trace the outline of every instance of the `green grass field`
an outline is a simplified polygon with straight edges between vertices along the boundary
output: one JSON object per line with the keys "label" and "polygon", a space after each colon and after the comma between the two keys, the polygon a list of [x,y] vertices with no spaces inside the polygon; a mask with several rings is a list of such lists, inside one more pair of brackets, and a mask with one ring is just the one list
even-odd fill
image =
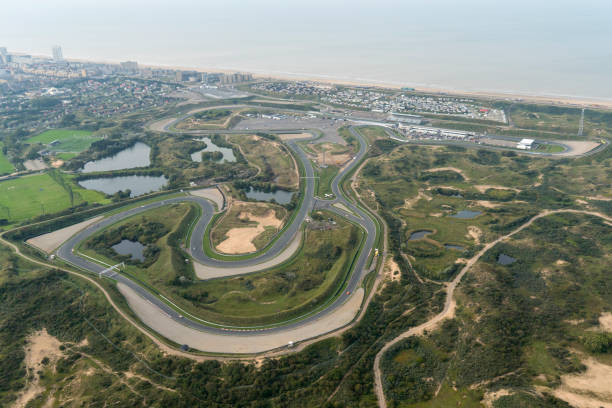
{"label": "green grass field", "polygon": [[14,171],[14,167],[13,166],[9,161],[5,154],[2,151],[3,144],[4,143],[0,142],[0,174],[6,174],[10,173]]}
{"label": "green grass field", "polygon": [[[54,180],[49,173],[27,176],[0,182],[0,218],[6,218],[11,223],[23,221],[41,215],[61,211],[71,206],[70,195],[67,190]],[[66,181],[66,185],[72,188],[74,199],[74,206],[84,201],[93,202],[105,202],[106,200],[103,194],[95,191],[86,190],[72,183],[68,177],[63,176]]]}
{"label": "green grass field", "polygon": [[26,142],[31,144],[38,143],[47,144],[56,140],[60,142],[54,146],[50,146],[50,150],[57,152],[63,152],[78,153],[87,149],[95,141],[99,139],[99,137],[93,136],[91,131],[65,129],[55,129],[53,130],[49,130],[28,139]]}

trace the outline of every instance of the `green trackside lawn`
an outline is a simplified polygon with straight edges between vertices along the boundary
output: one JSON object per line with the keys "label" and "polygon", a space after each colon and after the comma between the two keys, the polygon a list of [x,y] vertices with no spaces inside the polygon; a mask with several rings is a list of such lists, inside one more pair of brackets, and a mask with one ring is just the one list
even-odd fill
{"label": "green trackside lawn", "polygon": [[[70,194],[47,173],[37,175],[27,176],[0,182],[0,218],[6,218],[12,223],[26,220],[41,215],[61,211],[71,206]],[[95,191],[86,190],[70,182],[67,177],[67,184],[71,186],[75,197],[75,205],[83,201],[94,202],[104,202],[108,201],[103,194]]]}
{"label": "green trackside lawn", "polygon": [[95,141],[100,139],[99,137],[92,135],[92,132],[83,130],[63,129],[56,129],[52,130],[49,130],[26,140],[26,142],[32,144],[37,143],[41,143],[46,145],[54,141],[60,141],[56,146],[49,146],[50,150],[58,152],[69,152],[78,153],[87,149]]}
{"label": "green trackside lawn", "polygon": [[3,144],[4,143],[0,142],[0,175],[4,174],[8,174],[13,172],[15,170],[13,166],[9,161],[5,154],[2,152]]}

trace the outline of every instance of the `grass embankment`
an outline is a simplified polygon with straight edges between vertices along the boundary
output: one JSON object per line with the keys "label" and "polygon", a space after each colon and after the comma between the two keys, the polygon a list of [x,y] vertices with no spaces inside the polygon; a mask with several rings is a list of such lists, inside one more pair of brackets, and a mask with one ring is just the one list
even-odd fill
{"label": "grass embankment", "polygon": [[[188,204],[174,204],[146,212],[119,222],[104,231],[111,231],[123,226],[143,225],[147,223],[161,223],[171,232],[155,242],[160,249],[157,259],[145,269],[136,264],[126,266],[126,272],[170,299],[186,311],[206,320],[222,324],[247,326],[273,324],[303,315],[323,304],[335,295],[344,282],[357,251],[362,234],[357,227],[330,213],[324,213],[324,220],[313,222],[305,234],[305,241],[298,253],[284,264],[273,269],[244,276],[202,282],[197,280],[190,265],[185,263],[177,249],[172,247],[177,245],[196,213]],[[89,240],[81,245],[83,253],[108,263],[117,263],[121,258],[110,259],[87,248]],[[180,230],[181,236],[171,236]]]}
{"label": "grass embankment", "polygon": [[298,173],[292,155],[279,142],[255,135],[228,135],[229,141],[240,146],[242,152],[250,164],[258,168],[259,172],[257,178],[262,181],[275,183],[279,187],[292,190],[297,188],[299,182]]}
{"label": "grass embankment", "polygon": [[270,203],[262,203],[240,202],[235,201],[230,208],[213,227],[210,234],[213,247],[222,252],[230,253],[221,250],[220,244],[223,248],[230,247],[236,247],[231,253],[244,253],[261,250],[268,244],[281,229],[288,216],[287,210],[282,206]]}
{"label": "grass embankment", "polygon": [[316,183],[315,196],[322,198],[326,198],[324,194],[333,194],[331,186],[333,180],[339,172],[339,168],[335,166],[330,166],[323,168],[315,167],[317,178]]}
{"label": "grass embankment", "polygon": [[[98,137],[93,135],[91,131],[67,129],[56,129],[43,132],[26,140],[28,144],[40,143],[44,145],[48,145],[49,150],[56,152],[60,152],[64,153],[63,157],[67,157],[65,153],[70,153],[75,154],[85,150],[95,141],[101,139]],[[52,146],[48,144],[57,141],[57,143]]]}
{"label": "grass embankment", "polygon": [[2,142],[0,142],[0,175],[12,173],[15,169],[11,162],[9,161],[7,157],[4,153],[3,150],[3,146],[4,146]]}
{"label": "grass embankment", "polygon": [[86,190],[74,183],[71,176],[54,171],[54,177],[49,173],[26,176],[0,182],[0,218],[7,218],[9,223],[19,222],[45,214],[57,212],[86,201],[90,203],[104,203],[108,201],[103,194],[92,190]]}

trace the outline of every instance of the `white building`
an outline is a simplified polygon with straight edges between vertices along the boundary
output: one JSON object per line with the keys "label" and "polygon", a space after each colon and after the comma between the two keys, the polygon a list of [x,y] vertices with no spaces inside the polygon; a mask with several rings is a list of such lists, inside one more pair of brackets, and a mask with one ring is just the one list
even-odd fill
{"label": "white building", "polygon": [[531,139],[521,139],[521,141],[517,143],[517,149],[525,150],[529,150],[533,148],[534,146],[535,140]]}

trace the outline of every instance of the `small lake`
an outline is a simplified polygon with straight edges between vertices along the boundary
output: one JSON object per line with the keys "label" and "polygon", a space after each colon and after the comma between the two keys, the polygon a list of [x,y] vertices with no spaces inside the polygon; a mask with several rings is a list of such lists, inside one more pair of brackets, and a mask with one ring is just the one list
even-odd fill
{"label": "small lake", "polygon": [[409,237],[409,241],[411,241],[418,240],[423,238],[427,235],[432,233],[434,231],[428,230],[420,230],[418,231],[412,232]]}
{"label": "small lake", "polygon": [[279,204],[286,204],[290,203],[294,193],[289,191],[281,190],[277,190],[274,192],[265,192],[261,190],[254,189],[252,186],[246,193],[247,198],[252,198],[259,201],[270,201],[273,199]]}
{"label": "small lake", "polygon": [[474,218],[479,215],[483,213],[479,211],[464,210],[462,210],[457,213],[450,216],[454,218],[466,219],[470,219]]}
{"label": "small lake", "polygon": [[144,251],[146,247],[139,242],[124,239],[119,243],[112,246],[112,249],[116,252],[121,255],[131,255],[131,260],[138,260],[144,262],[145,258],[144,255]]}
{"label": "small lake", "polygon": [[514,263],[516,260],[517,259],[504,254],[500,254],[499,253],[497,262],[502,265],[508,265]]}
{"label": "small lake", "polygon": [[457,250],[459,251],[463,251],[466,249],[462,246],[453,244],[444,244],[444,247],[447,249]]}
{"label": "small lake", "polygon": [[202,162],[202,152],[221,152],[223,156],[219,161],[230,162],[235,162],[236,158],[232,149],[218,146],[212,142],[210,138],[205,137],[197,139],[205,142],[207,146],[206,148],[198,151],[191,154],[191,159],[196,162]]}
{"label": "small lake", "polygon": [[82,180],[77,183],[88,190],[96,190],[111,195],[120,191],[131,190],[130,198],[152,192],[158,191],[167,184],[168,179],[164,176],[142,176],[135,175],[131,176],[121,176],[106,178],[99,178]]}
{"label": "small lake", "polygon": [[131,147],[123,150],[112,156],[86,163],[81,171],[84,173],[118,170],[151,166],[150,157],[151,148],[144,143],[138,142]]}

